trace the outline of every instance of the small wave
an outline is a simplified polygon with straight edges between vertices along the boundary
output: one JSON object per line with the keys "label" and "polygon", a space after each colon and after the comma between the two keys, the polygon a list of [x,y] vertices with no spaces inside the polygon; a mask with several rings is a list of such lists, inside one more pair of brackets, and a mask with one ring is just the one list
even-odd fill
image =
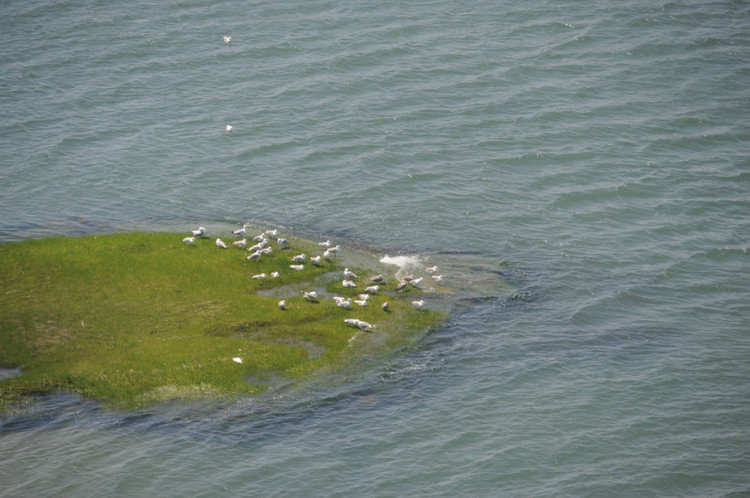
{"label": "small wave", "polygon": [[386,264],[395,265],[402,269],[411,268],[415,268],[420,265],[421,259],[419,256],[408,256],[404,255],[398,256],[390,256],[386,254],[383,258],[380,259],[380,262]]}

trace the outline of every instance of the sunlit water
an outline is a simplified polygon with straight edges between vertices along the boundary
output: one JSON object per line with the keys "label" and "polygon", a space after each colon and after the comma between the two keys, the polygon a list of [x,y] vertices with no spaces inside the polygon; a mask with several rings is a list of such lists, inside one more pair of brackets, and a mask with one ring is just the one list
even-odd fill
{"label": "sunlit water", "polygon": [[406,255],[446,269],[446,282],[458,286],[449,323],[402,350],[347,374],[225,405],[176,403],[133,414],[107,412],[91,402],[59,393],[41,398],[25,411],[0,419],[0,496],[749,496],[750,481],[750,4],[744,1],[510,2],[457,1],[415,2],[114,2],[3,2],[0,9],[0,240],[134,229],[186,230],[200,223],[219,231],[246,221],[363,246],[391,258]]}

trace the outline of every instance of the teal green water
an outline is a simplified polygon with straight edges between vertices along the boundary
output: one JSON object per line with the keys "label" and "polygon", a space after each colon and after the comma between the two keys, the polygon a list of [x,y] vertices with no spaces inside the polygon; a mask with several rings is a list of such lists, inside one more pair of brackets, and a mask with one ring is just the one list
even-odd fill
{"label": "teal green water", "polygon": [[0,241],[138,228],[186,230],[201,224],[220,234],[245,221],[368,247],[444,270],[446,282],[460,286],[450,323],[403,351],[346,377],[222,406],[176,404],[135,414],[107,413],[90,402],[59,394],[43,397],[27,411],[0,418],[0,496],[701,496],[749,496],[750,486],[750,4],[743,1],[522,2],[518,1],[350,2],[132,2],[126,5],[81,0],[0,3]]}

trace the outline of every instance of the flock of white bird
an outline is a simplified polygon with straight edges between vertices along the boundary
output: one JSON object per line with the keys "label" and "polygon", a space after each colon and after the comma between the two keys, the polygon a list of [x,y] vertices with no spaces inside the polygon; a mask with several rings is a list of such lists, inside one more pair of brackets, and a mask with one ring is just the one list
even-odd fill
{"label": "flock of white bird", "polygon": [[[278,248],[284,248],[288,246],[288,239],[278,236],[278,230],[267,230],[253,237],[254,245],[247,247],[249,242],[246,237],[249,225],[245,224],[242,228],[231,231],[233,235],[242,239],[231,243],[232,246],[245,250],[252,253],[245,258],[250,261],[260,259],[263,255],[267,255],[273,252],[269,239],[275,241]],[[379,284],[383,283],[385,279],[381,274],[368,278],[368,285],[364,289],[364,293],[358,294],[359,299],[345,298],[338,296],[331,297],[340,308],[351,309],[353,303],[360,307],[367,306],[371,295],[379,294],[380,290]],[[316,266],[321,265],[323,259],[328,260],[337,255],[341,249],[339,245],[335,245],[329,240],[317,243],[323,251],[322,255],[314,256],[309,258],[311,263]],[[356,288],[358,275],[347,267],[343,272],[342,286],[346,288]],[[400,291],[409,286],[417,288],[423,279],[411,275],[401,278],[395,290]],[[186,244],[193,244],[197,238],[207,238],[207,229],[203,226],[191,231],[191,235],[181,240]],[[289,258],[294,264],[290,264],[289,268],[296,271],[302,271],[305,267],[304,263],[308,258],[306,254],[302,253]],[[348,318],[343,321],[353,327],[366,331],[372,330],[374,325],[356,318]],[[318,295],[317,291],[302,291],[303,297],[310,301],[317,302]],[[228,250],[228,246],[222,239],[217,237],[215,241],[217,247]],[[425,300],[415,300],[410,303],[416,309],[423,308]],[[269,276],[264,273],[252,275],[252,279],[264,279]],[[286,300],[281,299],[278,303],[279,309],[286,310]],[[434,274],[437,270],[436,266],[425,268],[426,273]],[[387,301],[380,305],[384,312],[389,312],[389,306]],[[282,275],[278,272],[274,271],[270,273],[270,278],[278,278]],[[442,275],[431,275],[435,281],[442,281]],[[231,42],[231,37],[224,37],[227,43]]]}

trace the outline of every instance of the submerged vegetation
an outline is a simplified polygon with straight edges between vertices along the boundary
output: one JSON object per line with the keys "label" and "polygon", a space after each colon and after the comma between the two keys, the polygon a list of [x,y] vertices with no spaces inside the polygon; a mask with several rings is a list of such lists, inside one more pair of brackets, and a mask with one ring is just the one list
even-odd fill
{"label": "submerged vegetation", "polygon": [[[351,268],[359,275],[353,288],[342,286],[344,268],[338,263],[339,257],[322,258],[318,264],[311,264],[308,256],[322,252],[316,243],[292,238],[286,245],[272,239],[270,253],[248,261],[249,252],[232,246],[228,237],[226,250],[217,247],[215,238],[199,237],[187,245],[177,233],[124,233],[73,238],[59,237],[0,245],[0,368],[20,368],[21,375],[0,379],[0,411],[6,411],[27,395],[62,390],[76,393],[118,408],[135,409],[171,399],[221,398],[226,399],[263,392],[273,379],[304,379],[312,374],[349,364],[363,355],[403,345],[442,319],[439,312],[426,309],[416,310],[411,301],[422,292],[414,286],[397,292],[398,278],[387,274],[364,307],[353,303],[349,309],[338,306],[333,295],[358,300],[374,268]],[[357,319],[373,325],[370,329],[344,320]],[[302,263],[291,260],[303,252],[309,254]],[[304,297],[303,292],[316,291],[317,297]],[[290,265],[304,264],[303,270],[293,270]]]}

